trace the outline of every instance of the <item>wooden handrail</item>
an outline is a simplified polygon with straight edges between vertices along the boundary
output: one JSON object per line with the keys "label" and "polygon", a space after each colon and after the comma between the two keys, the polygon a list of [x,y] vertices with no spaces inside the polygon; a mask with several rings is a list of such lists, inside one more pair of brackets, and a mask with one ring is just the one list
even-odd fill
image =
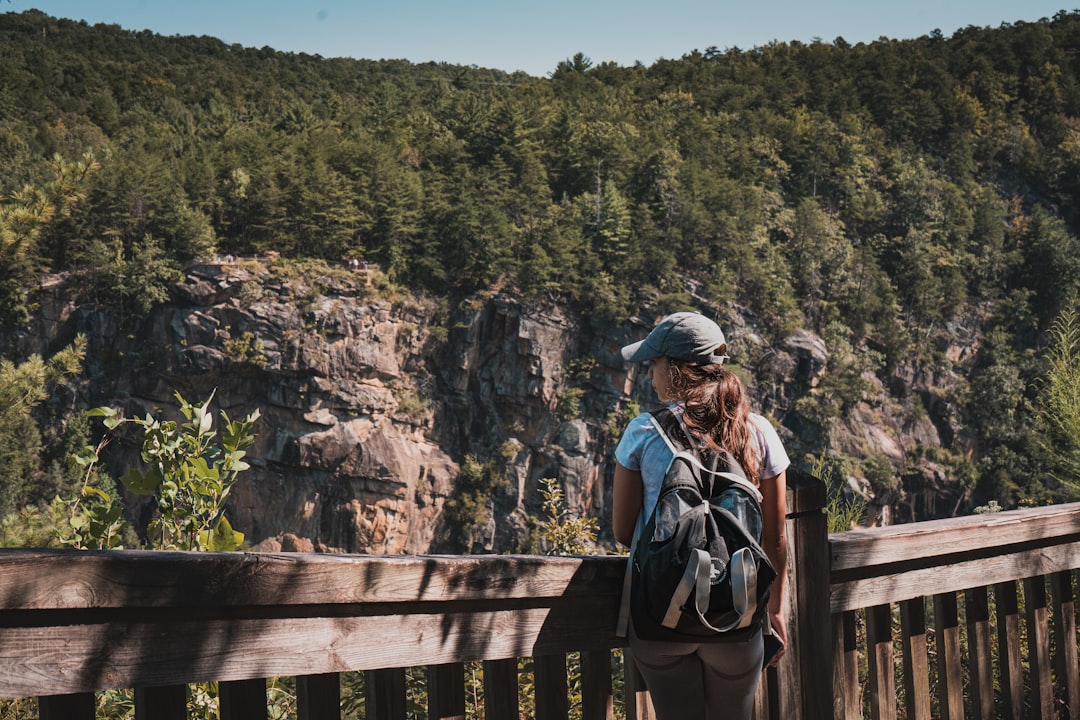
{"label": "wooden handrail", "polygon": [[[933,716],[953,720],[971,716],[978,718],[1021,717],[1025,701],[1031,703],[1037,716],[1080,719],[1080,666],[1077,649],[1074,573],[1080,566],[1080,502],[840,533],[829,536],[829,607],[832,614],[834,719],[862,718],[867,703],[874,718],[895,718],[898,711],[893,658],[898,646],[903,666],[903,696],[908,718],[931,718],[932,698],[939,704]],[[859,615],[864,615],[865,640],[860,647],[856,631]],[[868,661],[865,685],[858,670],[860,654]],[[1021,660],[1027,657],[1030,682],[1025,689]],[[936,665],[930,666],[929,638],[935,643]],[[1023,588],[1024,612],[1018,604],[1018,584]],[[992,606],[997,620],[996,634],[990,623]],[[1055,637],[1052,659],[1050,636]],[[893,633],[899,618],[899,636]]]}
{"label": "wooden handrail", "polygon": [[18,697],[216,680],[238,680],[285,675],[303,675],[545,655],[618,647],[613,619],[617,615],[624,559],[616,557],[556,558],[500,556],[484,557],[400,557],[123,551],[88,552],[7,550],[0,552],[0,682],[0,697]]}
{"label": "wooden handrail", "polygon": [[[533,657],[538,709],[546,717],[565,717],[566,654],[580,651],[585,718],[612,718],[611,650],[623,645],[613,632],[625,565],[623,557],[451,556],[396,557],[341,555],[118,551],[0,550],[0,697],[42,697],[42,717],[87,717],[86,693],[107,688],[136,688],[137,708],[177,708],[177,685],[213,680],[222,682],[222,708],[248,707],[258,700],[263,677],[296,676],[302,718],[335,717],[337,672],[368,670],[371,717],[400,717],[404,667],[427,666],[431,711],[452,718],[461,706],[462,662],[482,659],[488,706],[514,715],[518,697],[512,692],[518,658]],[[822,484],[798,472],[789,477],[789,534],[792,550],[789,617],[790,651],[762,693],[759,718],[861,718],[866,703],[875,717],[896,717],[897,695],[903,695],[909,718],[934,717],[994,717],[996,713],[1019,713],[1026,698],[1041,712],[1063,711],[1080,718],[1080,678],[1076,641],[1075,570],[1080,567],[1080,503],[826,535]],[[648,701],[631,672],[624,690],[631,718],[648,718]],[[903,658],[903,674],[894,676],[897,647]],[[866,659],[865,681],[859,677],[860,656]]]}
{"label": "wooden handrail", "polygon": [[[42,713],[67,717],[87,710],[80,695],[106,688],[136,688],[136,708],[176,714],[178,685],[213,680],[221,682],[223,708],[236,706],[244,696],[256,697],[262,677],[298,676],[298,695],[304,707],[329,707],[336,672],[361,669],[372,673],[374,717],[397,717],[403,667],[429,666],[429,686],[439,689],[430,702],[457,705],[459,693],[449,691],[463,661],[484,660],[493,682],[488,702],[508,709],[517,703],[496,680],[515,677],[516,658],[534,657],[538,709],[554,717],[564,716],[567,653],[580,652],[587,718],[610,718],[612,690],[610,650],[624,645],[614,632],[625,567],[624,557],[448,556],[442,557],[120,551],[0,550],[0,689],[0,697],[42,697]],[[808,538],[805,551],[824,546],[823,487],[812,479],[794,472],[789,480],[789,536]],[[769,717],[796,717],[781,707],[806,703],[794,681],[783,695],[774,670],[770,689],[758,704]],[[635,672],[626,677],[626,705],[634,718],[649,718],[649,704]],[[797,643],[779,674],[798,674]],[[808,639],[827,630],[827,611],[821,627],[803,631]],[[805,597],[814,587],[807,583],[798,592]],[[793,572],[792,588],[801,587]]]}

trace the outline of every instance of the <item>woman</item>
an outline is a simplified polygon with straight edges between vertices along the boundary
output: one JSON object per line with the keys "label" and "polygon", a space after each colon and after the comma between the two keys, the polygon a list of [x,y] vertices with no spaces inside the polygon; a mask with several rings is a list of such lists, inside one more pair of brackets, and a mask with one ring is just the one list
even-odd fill
{"label": "woman", "polygon": [[[725,336],[715,323],[699,313],[683,312],[666,317],[644,340],[622,348],[622,356],[629,362],[650,362],[649,373],[657,397],[678,414],[698,447],[729,450],[762,493],[763,530],[762,544],[778,575],[771,588],[768,616],[773,633],[785,641],[786,627],[781,612],[786,582],[787,547],[785,535],[787,455],[779,438],[767,419],[750,412],[741,380],[723,367],[727,357]],[[749,642],[679,643],[645,640],[636,636],[631,625],[629,637],[634,659],[652,696],[658,720],[750,718],[764,655],[762,632],[755,633]],[[652,512],[672,454],[647,412],[630,422],[617,446],[613,498],[613,524],[615,539],[628,547],[640,523],[642,527]],[[775,665],[783,650],[771,660]]]}

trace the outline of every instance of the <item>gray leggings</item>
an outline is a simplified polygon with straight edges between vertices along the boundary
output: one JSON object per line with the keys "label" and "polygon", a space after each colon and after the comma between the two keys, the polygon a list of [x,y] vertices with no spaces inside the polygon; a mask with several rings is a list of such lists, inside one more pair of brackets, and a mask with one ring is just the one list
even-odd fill
{"label": "gray leggings", "polygon": [[761,631],[745,641],[723,643],[691,644],[638,639],[631,626],[629,639],[633,657],[652,697],[657,720],[749,720],[752,715],[756,689],[761,675],[764,652]]}

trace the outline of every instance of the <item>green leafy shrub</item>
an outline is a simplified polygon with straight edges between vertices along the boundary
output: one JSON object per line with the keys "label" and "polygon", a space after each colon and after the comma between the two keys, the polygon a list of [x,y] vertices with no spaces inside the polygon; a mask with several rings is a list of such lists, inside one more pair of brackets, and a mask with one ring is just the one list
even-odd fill
{"label": "green leafy shrub", "polygon": [[595,545],[599,522],[593,517],[582,518],[573,516],[565,506],[565,498],[556,478],[543,478],[541,482],[541,495],[544,499],[543,508],[545,519],[541,521],[541,538],[545,554],[550,555],[580,555],[588,553]]}
{"label": "green leafy shrub", "polygon": [[[250,467],[244,460],[246,449],[255,442],[250,430],[261,414],[256,410],[242,420],[233,421],[222,411],[221,415],[226,428],[218,441],[209,406],[213,396],[195,406],[176,393],[186,423],[158,420],[148,414],[145,418],[125,418],[118,409],[102,407],[88,411],[91,416],[103,417],[106,429],[113,431],[125,424],[133,424],[143,430],[142,457],[146,470],[130,469],[121,481],[134,493],[155,496],[157,511],[147,530],[147,542],[156,549],[207,550],[221,551],[238,549],[243,543],[243,534],[233,530],[225,515],[226,502],[239,473]],[[97,447],[84,449],[81,463],[90,468],[95,466],[105,445],[105,441]],[[95,491],[91,485],[88,493],[103,503],[107,503],[108,493]],[[106,521],[114,512],[109,505],[101,509],[100,521]]]}

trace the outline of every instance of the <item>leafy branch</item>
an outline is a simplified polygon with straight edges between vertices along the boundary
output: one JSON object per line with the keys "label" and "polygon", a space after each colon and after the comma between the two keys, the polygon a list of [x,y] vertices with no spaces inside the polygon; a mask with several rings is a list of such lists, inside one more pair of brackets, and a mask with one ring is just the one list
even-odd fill
{"label": "leafy branch", "polygon": [[[210,408],[213,394],[202,403],[192,404],[176,393],[185,422],[159,420],[148,414],[143,418],[126,418],[118,408],[100,407],[87,412],[92,417],[103,417],[106,430],[113,432],[124,425],[135,425],[143,430],[141,457],[146,469],[130,469],[121,480],[132,492],[155,496],[156,513],[147,530],[148,543],[157,549],[226,551],[239,549],[243,542],[243,534],[233,530],[225,515],[226,502],[240,472],[247,470],[246,451],[255,441],[251,429],[261,414],[256,410],[243,419],[234,421],[221,411],[224,430],[219,440]],[[107,437],[97,447],[87,446],[75,460],[88,469],[80,498],[92,497],[103,503],[108,497],[88,481],[107,442]],[[76,499],[71,508],[77,509],[80,500]]]}

